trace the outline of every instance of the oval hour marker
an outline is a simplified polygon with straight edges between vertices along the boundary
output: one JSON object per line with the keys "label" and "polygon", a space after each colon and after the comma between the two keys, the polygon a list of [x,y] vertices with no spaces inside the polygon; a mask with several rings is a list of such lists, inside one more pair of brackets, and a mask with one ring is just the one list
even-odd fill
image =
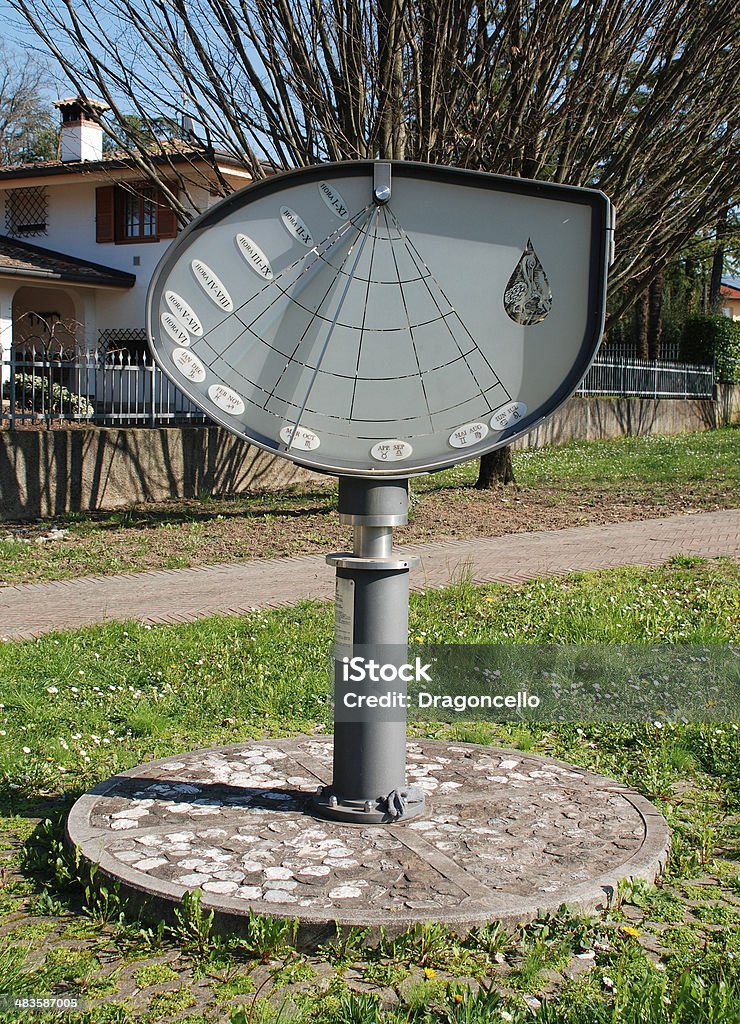
{"label": "oval hour marker", "polygon": [[214,272],[202,260],[194,259],[191,264],[196,279],[208,296],[225,312],[233,312],[233,302],[226,288]]}
{"label": "oval hour marker", "polygon": [[183,299],[175,292],[170,290],[165,293],[165,299],[171,310],[179,319],[187,330],[199,338],[203,333],[203,328],[198,318]]}
{"label": "oval hour marker", "polygon": [[182,326],[177,319],[172,313],[166,311],[161,314],[160,320],[164,329],[173,341],[182,346],[190,346],[190,337],[188,333]]}
{"label": "oval hour marker", "polygon": [[212,384],[208,390],[208,396],[214,404],[224,411],[232,415],[240,415],[244,413],[245,409],[244,402],[239,394],[227,386],[220,384]]}
{"label": "oval hour marker", "polygon": [[244,257],[248,264],[258,275],[262,279],[268,281],[273,280],[273,271],[270,263],[267,257],[258,245],[251,238],[240,233],[235,236],[235,240],[240,253]]}
{"label": "oval hour marker", "polygon": [[507,427],[520,421],[526,413],[527,407],[524,403],[518,402],[511,402],[495,411],[490,422],[491,428],[496,431],[504,430]]}
{"label": "oval hour marker", "polygon": [[450,436],[448,440],[449,444],[455,448],[465,448],[476,444],[485,438],[488,432],[488,427],[485,423],[479,422],[472,422],[464,425],[456,429]]}
{"label": "oval hour marker", "polygon": [[292,236],[308,248],[313,246],[313,239],[310,231],[306,225],[296,212],[287,206],[280,207],[280,214],[283,224]]}
{"label": "oval hour marker", "polygon": [[340,218],[345,218],[348,213],[348,209],[341,195],[336,188],[327,182],[323,181],[318,183],[318,189],[322,198],[328,207]]}
{"label": "oval hour marker", "polygon": [[507,314],[514,322],[527,326],[533,325],[545,319],[551,310],[553,299],[551,288],[543,267],[529,239],[520,259],[511,275],[504,292],[503,303]]}
{"label": "oval hour marker", "polygon": [[288,445],[292,449],[296,449],[313,451],[320,446],[320,439],[315,433],[300,426],[295,429],[292,425],[284,426],[280,431],[280,437],[284,444]]}
{"label": "oval hour marker", "polygon": [[376,443],[370,450],[371,457],[377,461],[382,462],[394,462],[401,461],[409,457],[413,452],[413,448],[411,444],[405,441],[397,439],[389,440]]}
{"label": "oval hour marker", "polygon": [[206,376],[206,370],[202,363],[194,353],[184,348],[173,350],[171,357],[175,365],[186,378],[192,382],[197,383],[202,382]]}

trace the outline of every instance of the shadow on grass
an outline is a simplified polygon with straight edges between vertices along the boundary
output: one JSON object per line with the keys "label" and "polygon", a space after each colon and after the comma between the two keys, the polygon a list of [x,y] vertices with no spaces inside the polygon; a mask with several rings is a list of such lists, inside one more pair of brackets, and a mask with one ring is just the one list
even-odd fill
{"label": "shadow on grass", "polygon": [[[240,498],[215,496],[206,500],[186,499],[151,507],[142,506],[114,511],[93,511],[60,515],[34,523],[33,532],[53,525],[66,527],[85,526],[94,527],[96,531],[115,531],[125,529],[145,529],[151,527],[235,519],[256,520],[280,517],[294,519],[328,514],[336,510],[336,496],[321,491],[287,495],[271,495]],[[28,529],[28,523],[7,521],[8,529],[16,527]]]}

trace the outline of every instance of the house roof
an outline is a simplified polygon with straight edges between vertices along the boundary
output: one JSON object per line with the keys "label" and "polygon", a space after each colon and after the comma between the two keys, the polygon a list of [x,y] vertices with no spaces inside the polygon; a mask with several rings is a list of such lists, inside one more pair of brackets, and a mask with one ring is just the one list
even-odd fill
{"label": "house roof", "polygon": [[0,234],[0,277],[11,276],[40,279],[108,288],[132,288],[136,281],[136,275],[44,248]]}
{"label": "house roof", "polygon": [[[59,159],[11,165],[0,167],[0,181],[20,179],[31,177],[89,173],[104,170],[139,170],[138,165],[121,150],[105,153],[101,160],[63,161]],[[171,141],[161,144],[161,152],[151,154],[150,158],[154,164],[162,165],[177,164],[203,164],[207,159],[207,154],[202,151],[190,148],[181,142]],[[248,176],[248,171],[240,161],[231,154],[216,151],[213,155],[219,165]]]}
{"label": "house roof", "polygon": [[740,286],[728,283],[724,283],[721,285],[720,292],[721,296],[728,299],[740,300]]}

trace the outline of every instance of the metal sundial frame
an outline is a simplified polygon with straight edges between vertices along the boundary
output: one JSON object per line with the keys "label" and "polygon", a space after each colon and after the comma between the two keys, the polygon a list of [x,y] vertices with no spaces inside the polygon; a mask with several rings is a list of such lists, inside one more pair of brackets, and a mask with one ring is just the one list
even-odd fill
{"label": "metal sundial frame", "polygon": [[[418,558],[401,555],[393,550],[393,528],[408,523],[408,477],[446,467],[437,459],[433,465],[408,470],[377,466],[344,471],[303,456],[292,447],[367,239],[369,230],[359,243],[336,310],[328,327],[304,398],[278,449],[244,433],[228,418],[199,401],[199,393],[176,377],[152,340],[152,352],[163,370],[193,401],[224,426],[260,447],[312,469],[339,475],[339,521],[353,527],[353,550],[326,556],[336,573],[335,704],[333,772],[331,787],[320,787],[313,800],[314,811],[325,817],[355,824],[393,823],[421,815],[425,807],[423,791],[406,784],[406,716],[401,705],[392,716],[368,711],[356,717],[336,713],[348,688],[340,672],[344,657],[359,649],[366,660],[376,657],[406,662],[408,642],[409,573],[418,563]],[[534,419],[543,419],[573,393],[596,351],[603,326],[606,271],[613,249],[614,215],[607,198],[591,192],[594,216],[601,218],[601,236],[591,235],[588,328],[583,350],[591,355],[585,366],[582,357],[552,395],[548,408]],[[372,207],[365,223],[373,225],[392,194],[391,161],[362,162],[339,166],[357,172],[360,164],[373,170]],[[148,299],[149,339],[157,339],[163,276],[173,257],[165,256],[152,279]],[[509,317],[532,325],[547,316],[549,298],[543,288],[542,299],[529,320],[525,306],[513,302]],[[495,447],[500,447],[535,426],[530,415],[524,423],[502,427]],[[514,179],[509,191],[536,187],[542,198],[569,188],[534,182],[518,184]],[[450,452],[448,465],[475,458],[483,452],[479,449]],[[522,257],[532,278],[538,273],[530,241]],[[462,174],[476,173],[443,168],[429,169],[453,182]],[[199,222],[209,223],[210,211],[206,212],[183,235],[204,230]],[[228,208],[240,202],[236,195],[219,205]],[[394,684],[394,691],[405,693],[405,685],[399,678]],[[255,260],[265,255],[257,247]],[[289,179],[299,173],[280,176]]]}

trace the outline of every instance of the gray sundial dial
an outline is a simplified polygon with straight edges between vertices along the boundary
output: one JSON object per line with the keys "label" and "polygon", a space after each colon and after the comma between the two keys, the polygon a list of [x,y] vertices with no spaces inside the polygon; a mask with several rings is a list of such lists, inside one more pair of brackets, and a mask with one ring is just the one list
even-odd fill
{"label": "gray sundial dial", "polygon": [[514,439],[556,408],[574,390],[594,356],[601,335],[610,226],[610,203],[600,192],[425,165],[363,161],[319,166],[268,178],[220,202],[192,223],[169,249],[151,284],[147,320],[155,357],[170,378],[215,420],[254,444],[313,468],[345,476],[401,478],[468,460]]}

